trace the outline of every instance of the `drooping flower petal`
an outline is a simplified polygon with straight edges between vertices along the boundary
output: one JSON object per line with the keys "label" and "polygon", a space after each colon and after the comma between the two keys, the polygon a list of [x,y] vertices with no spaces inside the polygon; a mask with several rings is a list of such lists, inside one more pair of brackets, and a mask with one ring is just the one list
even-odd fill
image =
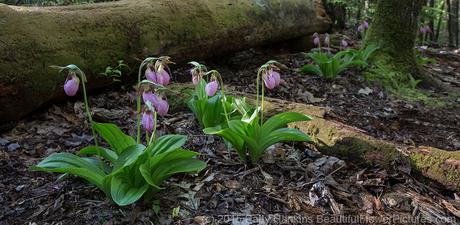
{"label": "drooping flower petal", "polygon": [[154,118],[153,114],[149,111],[147,111],[143,113],[141,123],[144,129],[150,132],[152,132],[154,128],[155,125]]}
{"label": "drooping flower petal", "polygon": [[150,102],[153,104],[151,105],[156,105],[158,102],[158,97],[154,94],[151,92],[144,92],[142,95],[144,103]]}
{"label": "drooping flower petal", "polygon": [[170,81],[170,76],[168,72],[166,70],[162,69],[163,70],[157,71],[157,83],[164,86],[168,85]]}
{"label": "drooping flower petal", "polygon": [[70,75],[66,80],[64,85],[64,89],[65,93],[69,96],[75,96],[79,88],[79,85],[80,81],[78,77],[74,75]]}
{"label": "drooping flower petal", "polygon": [[369,27],[369,22],[368,24],[367,20],[365,20],[362,25],[363,27],[363,29],[368,29]]}
{"label": "drooping flower petal", "polygon": [[263,77],[264,83],[267,88],[271,90],[272,89],[276,86],[276,81],[272,74],[266,73]]}
{"label": "drooping flower petal", "polygon": [[328,34],[326,34],[324,41],[324,45],[329,46],[330,42],[330,38]]}
{"label": "drooping flower petal", "polygon": [[272,70],[270,70],[269,73],[273,78],[275,81],[275,87],[280,85],[281,80],[280,75],[280,73],[276,71]]}
{"label": "drooping flower petal", "polygon": [[320,40],[318,36],[314,36],[313,39],[313,41],[314,45],[319,46],[320,42]]}
{"label": "drooping flower petal", "polygon": [[169,105],[166,99],[158,98],[158,100],[157,104],[154,105],[157,111],[160,116],[164,116],[167,115],[169,109]]}
{"label": "drooping flower petal", "polygon": [[344,39],[342,39],[341,43],[341,47],[344,49],[348,47],[348,42]]}
{"label": "drooping flower petal", "polygon": [[216,94],[218,87],[218,85],[217,81],[214,80],[210,82],[206,85],[205,90],[208,96],[213,96]]}
{"label": "drooping flower petal", "polygon": [[152,82],[157,83],[157,74],[152,70],[148,67],[145,72],[145,76],[147,79],[148,80]]}

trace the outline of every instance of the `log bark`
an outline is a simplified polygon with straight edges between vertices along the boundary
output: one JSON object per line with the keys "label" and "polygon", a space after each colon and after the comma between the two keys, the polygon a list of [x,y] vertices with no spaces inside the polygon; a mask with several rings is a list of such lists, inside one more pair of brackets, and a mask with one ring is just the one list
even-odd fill
{"label": "log bark", "polygon": [[460,191],[460,151],[448,151],[426,146],[414,146],[398,145],[371,137],[361,130],[336,121],[326,119],[327,110],[316,106],[290,102],[274,99],[268,99],[267,109],[273,113],[280,110],[300,112],[314,117],[313,121],[294,123],[293,126],[312,136],[318,149],[325,154],[332,155],[348,160],[358,164],[363,164],[381,167],[389,170],[421,175],[435,181],[443,186],[447,189],[454,191]]}
{"label": "log bark", "polygon": [[[265,98],[265,110],[267,114],[272,115],[283,112],[290,111],[297,112],[309,115],[313,117],[312,121],[294,123],[289,125],[298,129],[311,136],[317,149],[327,155],[332,155],[350,161],[359,165],[374,166],[401,173],[405,173],[430,179],[445,187],[446,189],[454,191],[460,191],[460,150],[454,151],[448,151],[436,148],[425,146],[415,146],[399,145],[386,141],[378,139],[368,135],[362,130],[327,118],[327,109],[321,107],[271,98]],[[187,93],[195,88],[190,84],[175,84],[169,87],[176,90],[169,99],[176,99],[171,105],[172,111],[186,110],[185,103],[190,96]],[[245,96],[249,103],[255,104],[256,95],[231,91],[227,91],[227,95],[240,96]],[[235,90],[230,87],[226,87],[225,90]]]}
{"label": "log bark", "polygon": [[121,0],[116,2],[60,7],[23,7],[0,5],[0,124],[19,119],[44,104],[63,95],[62,84],[66,79],[48,66],[59,65],[76,64],[88,74],[90,89],[99,86],[109,85],[112,81],[97,79],[97,75],[108,66],[121,59],[127,61],[134,69],[139,63],[132,59],[155,55],[170,55],[177,61],[183,61],[211,57],[245,49],[268,43],[287,40],[316,32],[328,31],[331,22],[324,10],[320,0],[132,0]]}

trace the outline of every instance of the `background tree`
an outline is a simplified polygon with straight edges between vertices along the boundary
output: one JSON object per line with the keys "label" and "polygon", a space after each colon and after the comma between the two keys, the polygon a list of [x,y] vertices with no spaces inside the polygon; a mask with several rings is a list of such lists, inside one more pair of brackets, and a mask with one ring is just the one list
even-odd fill
{"label": "background tree", "polygon": [[365,40],[366,45],[374,44],[379,47],[376,56],[377,65],[384,66],[391,72],[395,72],[400,76],[411,76],[421,80],[424,87],[435,87],[439,89],[445,89],[441,82],[424,72],[417,63],[414,48],[418,29],[419,17],[423,7],[426,3],[426,0],[415,0],[411,1],[399,0],[378,0],[376,6],[371,27]]}

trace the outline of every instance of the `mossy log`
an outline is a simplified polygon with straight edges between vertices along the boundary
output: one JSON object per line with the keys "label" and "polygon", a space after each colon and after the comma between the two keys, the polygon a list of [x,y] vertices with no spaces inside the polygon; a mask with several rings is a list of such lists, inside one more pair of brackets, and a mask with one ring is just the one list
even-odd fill
{"label": "mossy log", "polygon": [[326,14],[320,0],[122,0],[115,2],[59,7],[19,7],[0,4],[0,124],[12,120],[16,120],[47,102],[63,95],[62,83],[66,79],[48,66],[76,64],[89,75],[89,89],[110,84],[111,80],[96,79],[98,74],[121,59],[128,61],[135,71],[139,62],[133,59],[147,56],[170,55],[177,61],[183,61],[220,55],[264,44],[291,39],[316,32],[324,32],[330,28],[330,20]]}
{"label": "mossy log", "polygon": [[[299,122],[291,124],[290,126],[297,128],[311,136],[314,141],[314,145],[324,154],[337,156],[355,163],[375,166],[391,170],[397,170],[408,173],[416,172],[443,185],[447,189],[455,191],[460,191],[460,151],[447,151],[431,147],[423,146],[419,147],[400,145],[377,139],[366,134],[361,130],[336,121],[325,119],[327,110],[321,107],[309,105],[271,98],[266,98],[265,107],[265,112],[270,115],[282,112],[289,111],[298,112],[312,116],[313,120],[306,122]],[[190,97],[187,93],[194,87],[190,84],[175,84],[169,87],[176,91],[169,93],[174,96],[175,101],[171,102],[171,110],[184,110],[185,102]],[[228,95],[241,96],[245,96],[251,104],[255,103],[255,95],[250,95],[238,92],[228,91]],[[235,89],[227,87],[226,90],[233,90]]]}
{"label": "mossy log", "polygon": [[377,139],[365,134],[364,132],[356,128],[348,126],[339,122],[325,119],[326,110],[320,107],[290,102],[274,99],[268,99],[267,110],[272,112],[276,112],[280,110],[287,111],[294,111],[310,115],[314,117],[312,121],[296,123],[292,125],[312,136],[318,149],[325,154],[334,155],[354,162],[359,164],[363,163],[389,169],[397,169],[406,172],[415,171],[441,184],[447,189],[455,191],[460,191],[460,151],[447,151],[431,147],[422,146],[418,147],[400,145]]}

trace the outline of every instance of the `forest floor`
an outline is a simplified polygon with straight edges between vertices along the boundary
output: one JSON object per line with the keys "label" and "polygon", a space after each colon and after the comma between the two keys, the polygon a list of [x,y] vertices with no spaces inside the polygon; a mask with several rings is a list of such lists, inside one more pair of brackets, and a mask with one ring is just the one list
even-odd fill
{"label": "forest floor", "polygon": [[[79,179],[70,176],[58,181],[58,175],[41,172],[31,172],[28,168],[54,152],[74,152],[91,143],[92,138],[84,117],[82,101],[73,100],[51,106],[23,120],[13,129],[0,135],[0,202],[3,206],[0,210],[0,225],[17,224],[203,224],[210,221],[219,224],[290,224],[314,224],[327,221],[331,224],[402,224],[406,219],[406,224],[422,223],[445,224],[458,223],[460,214],[460,199],[457,194],[446,190],[439,186],[406,174],[389,172],[382,168],[359,165],[330,156],[323,155],[308,146],[286,144],[276,145],[265,158],[259,167],[247,168],[240,164],[235,154],[229,154],[221,138],[204,135],[190,112],[184,108],[172,110],[168,116],[160,119],[160,134],[173,133],[188,135],[187,148],[201,153],[200,157],[208,163],[208,167],[196,176],[182,175],[171,179],[163,185],[166,189],[157,195],[155,203],[140,202],[131,206],[119,207],[105,198],[103,193]],[[311,104],[329,109],[327,119],[338,121],[354,127],[364,133],[399,144],[432,146],[448,150],[460,150],[460,96],[441,94],[427,101],[408,101],[390,96],[378,86],[365,81],[358,71],[349,71],[333,81],[327,81],[317,76],[303,75],[293,71],[283,71],[281,88],[268,92],[268,96],[295,102]],[[227,84],[235,91],[254,93],[254,81],[258,66],[270,59],[275,59],[291,68],[298,68],[307,61],[303,55],[279,51],[249,50],[220,60],[204,62],[208,67],[219,70]],[[134,119],[135,91],[130,87],[117,87],[89,97],[96,121],[117,123],[125,131],[134,136]],[[437,63],[426,67],[430,70],[442,74],[442,78],[453,86],[460,87],[460,61],[453,56],[435,53]],[[173,68],[173,81],[190,82],[187,66],[178,68]],[[172,218],[172,209],[178,207],[178,217]],[[354,217],[324,216],[342,214]],[[317,196],[316,207],[310,204]],[[254,215],[249,218],[241,215]],[[264,220],[268,223],[255,223]]]}

